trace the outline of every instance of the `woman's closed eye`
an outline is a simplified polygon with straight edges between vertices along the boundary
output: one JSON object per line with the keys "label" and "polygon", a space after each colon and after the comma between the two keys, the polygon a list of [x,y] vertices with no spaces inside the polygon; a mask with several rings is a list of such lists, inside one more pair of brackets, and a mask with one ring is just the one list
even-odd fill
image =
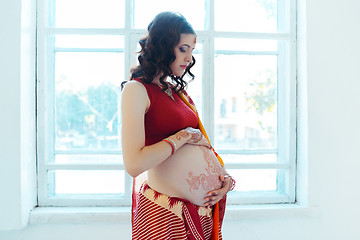
{"label": "woman's closed eye", "polygon": [[180,47],[179,50],[184,53],[185,52],[187,51],[182,47]]}

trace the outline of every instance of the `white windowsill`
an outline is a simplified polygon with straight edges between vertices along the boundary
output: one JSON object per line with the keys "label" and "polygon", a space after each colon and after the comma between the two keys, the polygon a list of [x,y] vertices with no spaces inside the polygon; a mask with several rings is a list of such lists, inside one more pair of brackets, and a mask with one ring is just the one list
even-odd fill
{"label": "white windowsill", "polygon": [[[130,207],[39,207],[30,212],[29,224],[65,223],[130,223],[131,218],[130,211]],[[234,221],[247,219],[264,218],[269,219],[289,217],[316,217],[320,215],[320,209],[317,207],[312,207],[295,204],[275,204],[273,205],[228,205],[226,209],[225,221]]]}

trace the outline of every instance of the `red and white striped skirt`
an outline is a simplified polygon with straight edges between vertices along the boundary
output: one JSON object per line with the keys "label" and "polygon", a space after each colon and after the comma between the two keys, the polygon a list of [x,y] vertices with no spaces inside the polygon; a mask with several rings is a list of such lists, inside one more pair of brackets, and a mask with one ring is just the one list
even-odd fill
{"label": "red and white striped skirt", "polygon": [[[193,204],[183,199],[171,197],[160,193],[152,189],[145,183],[142,187],[140,191],[136,196],[136,206],[133,210],[132,223],[132,240],[166,240],[170,239],[185,240],[207,240],[211,239],[213,225],[212,212],[212,208],[200,207]],[[220,215],[219,230],[219,239],[222,239],[221,230],[222,221],[224,216],[226,197],[219,202]]]}

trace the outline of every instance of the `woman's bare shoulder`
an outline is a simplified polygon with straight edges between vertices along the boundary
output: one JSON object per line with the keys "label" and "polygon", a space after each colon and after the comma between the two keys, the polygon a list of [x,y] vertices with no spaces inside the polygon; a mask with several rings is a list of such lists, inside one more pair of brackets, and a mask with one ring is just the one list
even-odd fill
{"label": "woman's bare shoulder", "polygon": [[146,89],[144,85],[141,83],[137,81],[128,81],[125,85],[122,91],[122,101],[124,101],[128,103],[132,103],[138,105],[144,105],[146,110],[147,109],[149,108],[150,102],[148,94]]}
{"label": "woman's bare shoulder", "polygon": [[124,87],[123,91],[128,90],[129,92],[129,89],[133,91],[141,91],[146,90],[145,86],[140,82],[139,81],[131,80],[132,81],[127,81],[125,85],[124,83]]}
{"label": "woman's bare shoulder", "polygon": [[122,94],[125,95],[129,95],[133,97],[137,98],[141,96],[146,96],[147,98],[147,91],[144,85],[141,83],[137,81],[128,81],[125,85],[122,91]]}

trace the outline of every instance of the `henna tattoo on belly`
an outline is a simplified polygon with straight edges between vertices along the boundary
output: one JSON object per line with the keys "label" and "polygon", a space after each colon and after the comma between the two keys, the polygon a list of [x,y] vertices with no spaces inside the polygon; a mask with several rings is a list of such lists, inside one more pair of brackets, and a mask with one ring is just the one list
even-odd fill
{"label": "henna tattoo on belly", "polygon": [[221,174],[221,168],[219,164],[216,164],[217,159],[213,156],[211,150],[205,147],[200,146],[201,151],[202,150],[204,158],[207,163],[207,168],[205,168],[206,173],[202,173],[199,175],[195,175],[191,170],[188,174],[188,178],[186,180],[189,185],[189,191],[195,190],[195,191],[199,189],[200,186],[204,190],[208,190],[208,191],[220,188],[221,187],[221,183],[219,179],[219,175]]}

